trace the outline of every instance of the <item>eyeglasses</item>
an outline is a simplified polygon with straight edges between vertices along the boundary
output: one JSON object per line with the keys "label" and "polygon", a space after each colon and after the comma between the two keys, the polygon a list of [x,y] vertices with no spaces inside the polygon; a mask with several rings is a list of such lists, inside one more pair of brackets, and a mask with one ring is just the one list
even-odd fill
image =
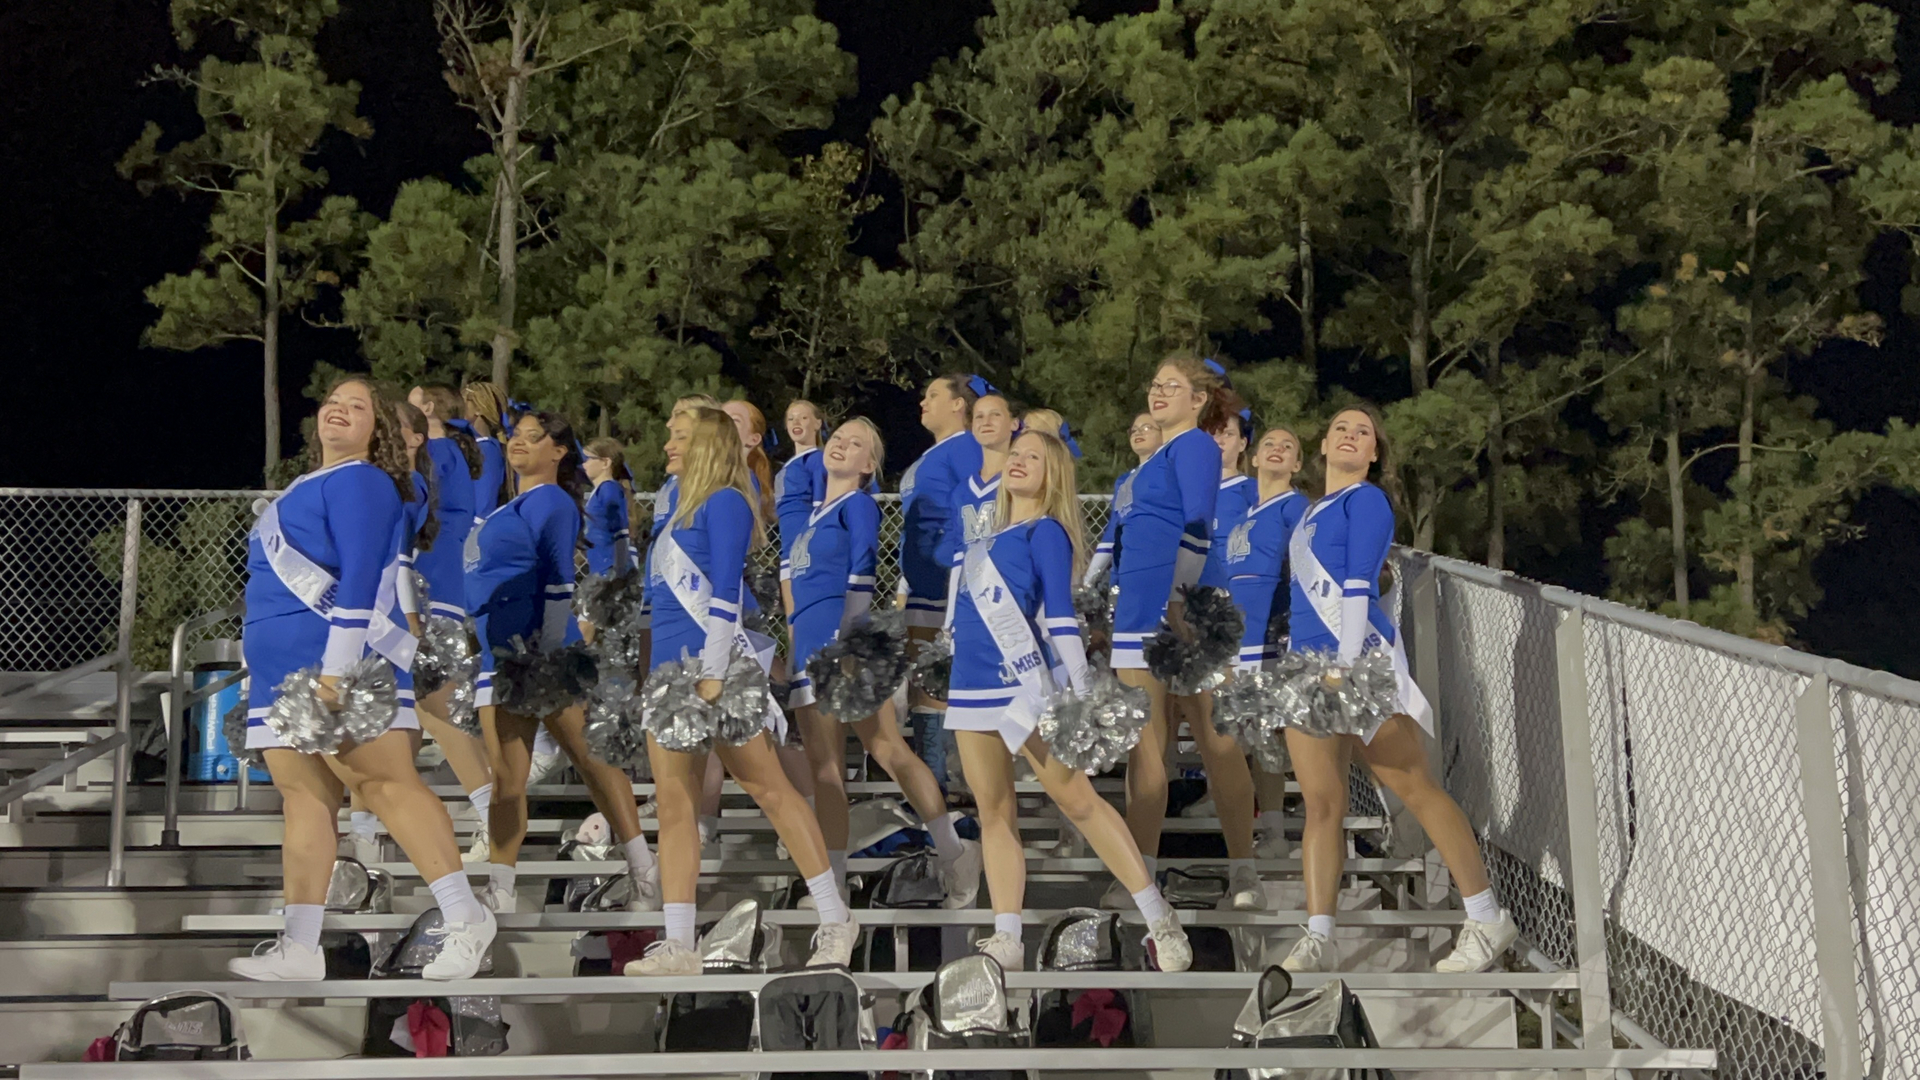
{"label": "eyeglasses", "polygon": [[1187,385],[1176,382],[1162,382],[1156,381],[1149,384],[1148,390],[1150,395],[1163,396],[1175,396],[1192,391]]}
{"label": "eyeglasses", "polygon": [[523,442],[529,444],[536,444],[546,439],[548,435],[546,431],[528,432],[516,430],[510,441]]}
{"label": "eyeglasses", "polygon": [[1129,435],[1140,435],[1154,433],[1157,429],[1157,425],[1151,424],[1138,424],[1129,429]]}

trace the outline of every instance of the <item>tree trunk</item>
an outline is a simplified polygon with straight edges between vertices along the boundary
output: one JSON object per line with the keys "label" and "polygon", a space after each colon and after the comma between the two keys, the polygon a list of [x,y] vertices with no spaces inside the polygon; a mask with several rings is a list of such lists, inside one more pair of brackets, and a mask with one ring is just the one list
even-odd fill
{"label": "tree trunk", "polygon": [[610,406],[602,405],[599,411],[598,424],[598,435],[603,438],[610,437],[612,433],[611,425],[612,411]]}
{"label": "tree trunk", "polygon": [[[1756,193],[1750,193],[1746,207],[1748,290],[1743,336],[1743,360],[1746,371],[1738,436],[1738,476],[1741,481],[1741,507],[1742,527],[1736,566],[1736,578],[1739,601],[1749,629],[1757,623],[1754,540],[1757,529],[1753,483],[1753,457],[1757,398],[1765,369],[1759,355],[1757,306],[1759,301],[1758,228],[1760,217]],[[1757,183],[1759,125],[1754,121],[1750,130],[1747,175],[1750,183]],[[1759,98],[1764,102],[1767,92],[1767,83],[1763,75]]]}
{"label": "tree trunk", "polygon": [[505,393],[509,392],[511,363],[516,339],[518,221],[521,199],[518,171],[519,144],[527,89],[527,30],[525,10],[516,7],[511,23],[513,72],[509,75],[500,121],[499,157],[500,173],[496,184],[497,258],[499,268],[496,327],[492,342],[492,381]]}
{"label": "tree trunk", "polygon": [[280,460],[281,440],[281,413],[278,384],[278,362],[281,291],[279,276],[278,199],[271,164],[271,146],[269,142],[268,188],[265,194],[266,214],[264,224],[263,310],[262,318],[264,441],[263,484],[270,488],[273,484]]}
{"label": "tree trunk", "polygon": [[1669,493],[1674,595],[1680,618],[1690,617],[1690,593],[1686,534],[1687,520],[1681,456],[1680,434],[1677,419],[1668,429],[1665,436],[1666,454],[1666,469]]}
{"label": "tree trunk", "polygon": [[1412,391],[1417,394],[1428,389],[1428,350],[1430,331],[1428,264],[1425,237],[1428,213],[1425,188],[1426,181],[1420,151],[1418,135],[1409,140],[1413,160],[1410,180],[1409,225],[1410,294],[1413,308],[1408,340],[1409,373]]}
{"label": "tree trunk", "polygon": [[1311,235],[1306,213],[1306,206],[1303,199],[1300,208],[1299,248],[1298,260],[1300,265],[1301,283],[1300,313],[1302,334],[1302,359],[1309,368],[1317,371],[1317,331],[1314,316],[1314,288],[1315,284]]}
{"label": "tree trunk", "polygon": [[1436,533],[1435,508],[1436,499],[1434,492],[1424,479],[1415,479],[1415,486],[1413,514],[1414,518],[1413,545],[1416,549],[1433,552]]}
{"label": "tree trunk", "polygon": [[1495,569],[1504,569],[1504,539],[1505,517],[1504,492],[1504,422],[1500,395],[1501,347],[1497,342],[1490,348],[1486,364],[1487,380],[1492,397],[1487,438],[1488,474],[1488,534],[1487,565]]}

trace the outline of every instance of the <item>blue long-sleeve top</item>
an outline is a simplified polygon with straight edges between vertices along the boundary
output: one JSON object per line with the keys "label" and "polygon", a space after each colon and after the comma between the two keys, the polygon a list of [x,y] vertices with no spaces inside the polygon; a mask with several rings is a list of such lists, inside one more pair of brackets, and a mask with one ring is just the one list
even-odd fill
{"label": "blue long-sleeve top", "polygon": [[[1063,668],[1074,691],[1084,692],[1087,685],[1087,661],[1073,602],[1073,549],[1064,527],[1052,518],[1039,518],[1008,527],[975,544],[989,544],[984,556],[992,561],[1043,651],[1046,668]],[[953,656],[949,696],[951,705],[988,709],[1010,705],[1020,684],[1005,668],[1020,658],[1005,658],[967,588],[961,588],[952,599]]]}
{"label": "blue long-sleeve top", "polygon": [[542,484],[521,494],[488,516],[479,533],[479,561],[467,569],[467,605],[476,618],[486,620],[485,638],[494,645],[519,637],[530,646],[548,651],[580,638],[571,608],[575,574],[574,549],[581,527],[581,514],[572,497],[556,484]]}
{"label": "blue long-sleeve top", "polygon": [[775,502],[780,544],[780,575],[783,580],[791,579],[790,554],[795,540],[806,530],[810,516],[823,499],[826,487],[824,456],[820,448],[806,448],[798,451],[775,475]]}
{"label": "blue long-sleeve top", "polygon": [[591,573],[603,575],[623,571],[630,565],[629,546],[629,513],[625,491],[619,483],[609,479],[601,482],[595,486],[586,504],[585,514],[586,562]]}
{"label": "blue long-sleeve top", "polygon": [[949,565],[959,566],[968,545],[997,531],[996,508],[1001,479],[999,474],[983,480],[977,473],[964,479],[954,490],[952,515],[943,543],[944,559]]}
{"label": "blue long-sleeve top", "polygon": [[504,449],[499,439],[490,436],[476,438],[482,459],[482,474],[474,480],[474,518],[476,525],[498,508],[500,492],[506,476],[506,465]]}
{"label": "blue long-sleeve top", "polygon": [[[1258,484],[1252,478],[1242,474],[1235,474],[1219,480],[1213,522],[1213,537],[1222,537],[1229,522],[1238,521],[1258,497]],[[1209,545],[1208,555],[1199,580],[1199,584],[1223,589],[1228,588],[1228,571],[1224,563],[1220,543]]]}
{"label": "blue long-sleeve top", "polygon": [[1197,429],[1190,429],[1167,441],[1135,470],[1130,483],[1131,499],[1121,508],[1123,537],[1117,573],[1124,575],[1137,568],[1174,567],[1173,588],[1197,583],[1210,548],[1221,469],[1221,452],[1211,436]]}
{"label": "blue long-sleeve top", "polygon": [[[340,675],[366,654],[368,629],[383,573],[398,557],[406,524],[402,501],[391,477],[365,460],[349,460],[304,476],[280,496],[276,503],[281,529],[287,543],[334,577],[324,654],[313,658],[325,675]],[[255,533],[249,540],[245,633],[270,635],[275,617],[314,612],[282,582],[270,563],[261,537]]]}
{"label": "blue long-sleeve top", "polygon": [[[1292,562],[1291,629],[1293,650],[1334,650],[1349,664],[1365,650],[1395,641],[1394,626],[1379,602],[1378,580],[1394,534],[1394,516],[1388,495],[1374,484],[1362,482],[1339,490],[1310,506],[1297,527],[1296,542],[1303,542],[1327,576],[1315,581],[1298,558]],[[1332,619],[1322,617],[1321,606],[1338,615]]]}
{"label": "blue long-sleeve top", "polygon": [[1094,552],[1083,576],[1083,584],[1089,586],[1112,567],[1117,539],[1122,495],[1136,470],[1128,470],[1116,480],[1109,505],[1107,517]]}
{"label": "blue long-sleeve top", "polygon": [[683,523],[671,526],[666,533],[687,557],[688,590],[697,592],[703,581],[710,592],[705,612],[687,611],[666,577],[668,569],[657,541],[649,570],[648,589],[652,598],[652,649],[650,661],[652,667],[680,659],[683,654],[698,657],[708,677],[722,678],[733,650],[733,637],[740,619],[746,560],[754,529],[754,513],[744,493],[727,487],[713,494]]}
{"label": "blue long-sleeve top", "polygon": [[476,490],[465,458],[452,438],[427,439],[422,451],[433,470],[439,531],[432,549],[416,554],[415,565],[429,585],[432,614],[458,619],[465,617],[463,576],[464,546],[474,523]]}
{"label": "blue long-sleeve top", "polygon": [[1277,656],[1279,643],[1273,617],[1277,605],[1290,612],[1289,579],[1285,565],[1292,533],[1307,509],[1308,499],[1298,491],[1289,489],[1241,511],[1235,519],[1223,518],[1215,551],[1229,577],[1228,587],[1246,619],[1240,660],[1248,662]]}
{"label": "blue long-sleeve top", "polygon": [[[421,615],[421,598],[415,587],[413,570],[418,546],[417,535],[424,525],[428,512],[428,484],[422,473],[415,471],[412,475],[414,498],[403,505],[403,539],[398,557],[403,571],[398,576],[396,586],[398,603],[402,613],[413,616]],[[459,598],[464,603],[464,587]]]}
{"label": "blue long-sleeve top", "polygon": [[880,514],[875,500],[864,491],[852,491],[835,498],[811,513],[808,524],[796,537],[791,552],[791,581],[796,623],[820,605],[845,604],[839,621],[843,631],[863,623],[872,605],[878,561]]}
{"label": "blue long-sleeve top", "polygon": [[945,536],[951,523],[954,491],[969,477],[976,477],[982,468],[982,448],[970,432],[961,431],[939,441],[906,470],[901,479],[900,497],[903,519],[900,554],[903,573],[915,595],[935,596],[947,579],[951,560],[943,557]]}

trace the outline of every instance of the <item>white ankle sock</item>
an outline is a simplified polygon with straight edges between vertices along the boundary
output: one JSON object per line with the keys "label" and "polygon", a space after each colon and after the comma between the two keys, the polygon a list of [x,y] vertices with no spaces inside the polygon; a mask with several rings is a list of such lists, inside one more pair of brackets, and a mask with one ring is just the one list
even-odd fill
{"label": "white ankle sock", "polygon": [[321,935],[325,911],[324,904],[286,904],[285,909],[285,921],[284,936],[289,940],[310,950],[317,950]]}
{"label": "white ankle sock", "polygon": [[932,839],[937,856],[943,860],[951,860],[958,857],[962,851],[962,842],[957,833],[953,820],[948,815],[942,815],[925,823]]}
{"label": "white ankle sock", "polygon": [[1334,932],[1335,926],[1335,917],[1330,915],[1310,915],[1307,925],[1308,932],[1324,940],[1330,940]]}
{"label": "white ankle sock", "polygon": [[645,835],[641,834],[628,841],[624,845],[625,858],[632,873],[637,877],[643,877],[655,864],[655,856],[649,847]]}
{"label": "white ankle sock", "polygon": [[1489,888],[1471,896],[1463,896],[1463,904],[1468,918],[1474,921],[1486,923],[1497,921],[1501,913],[1501,906],[1493,890]]}
{"label": "white ankle sock", "polygon": [[850,916],[848,908],[835,882],[833,873],[831,869],[806,880],[807,887],[814,899],[821,923],[843,923],[849,921]]}
{"label": "white ankle sock", "polygon": [[843,896],[848,894],[847,878],[848,853],[844,850],[828,850],[830,869],[837,889]]}
{"label": "white ankle sock", "polygon": [[696,947],[697,907],[692,903],[670,903],[663,904],[663,912],[665,923],[665,937],[691,948]]}
{"label": "white ankle sock", "polygon": [[444,922],[464,924],[485,921],[485,910],[474,895],[468,877],[464,871],[455,871],[429,883],[429,887],[442,914]]}
{"label": "white ankle sock", "polygon": [[483,824],[488,820],[493,788],[493,784],[489,783],[479,787],[468,793],[469,802]]}
{"label": "white ankle sock", "polygon": [[490,887],[510,892],[514,890],[517,877],[517,866],[494,863],[489,863],[489,883]]}
{"label": "white ankle sock", "polygon": [[561,750],[543,722],[538,728],[533,746],[533,753],[541,755],[557,755]]}
{"label": "white ankle sock", "polygon": [[350,815],[350,831],[356,836],[368,839],[374,839],[377,835],[377,817],[373,813],[365,811],[352,811]]}
{"label": "white ankle sock", "polygon": [[1157,921],[1167,915],[1172,910],[1162,895],[1157,885],[1150,884],[1145,889],[1131,894],[1134,901],[1145,919],[1150,923]]}
{"label": "white ankle sock", "polygon": [[1023,930],[1023,920],[1020,912],[1011,913],[996,913],[994,917],[994,932],[1008,934],[1017,939],[1022,938]]}

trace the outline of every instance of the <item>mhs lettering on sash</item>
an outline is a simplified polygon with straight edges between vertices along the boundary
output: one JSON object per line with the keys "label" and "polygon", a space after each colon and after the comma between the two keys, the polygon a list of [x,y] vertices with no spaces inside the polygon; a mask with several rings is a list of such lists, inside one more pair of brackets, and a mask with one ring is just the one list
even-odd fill
{"label": "mhs lettering on sash", "polygon": [[1017,683],[1023,674],[1037,670],[1041,667],[1042,660],[1038,651],[1032,651],[1010,661],[1003,661],[1000,668],[1002,682]]}

